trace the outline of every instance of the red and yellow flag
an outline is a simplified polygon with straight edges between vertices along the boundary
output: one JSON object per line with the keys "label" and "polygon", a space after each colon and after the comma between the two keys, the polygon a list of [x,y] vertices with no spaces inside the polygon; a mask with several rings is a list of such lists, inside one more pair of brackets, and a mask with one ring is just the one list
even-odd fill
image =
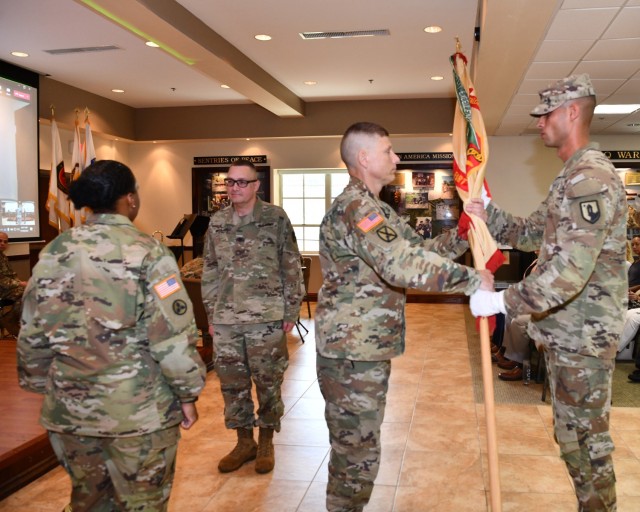
{"label": "red and yellow flag", "polygon": [[[454,118],[452,143],[454,160],[453,165],[454,180],[459,195],[465,203],[472,198],[490,199],[491,195],[484,175],[489,153],[488,141],[475,90],[467,69],[467,59],[459,50],[449,58],[452,65],[457,101],[457,106]],[[474,216],[470,216],[463,212],[458,225],[459,233],[464,237],[469,236],[471,249],[473,254],[476,268],[481,269],[485,268],[495,272],[504,261],[504,256],[491,236],[484,221]]]}

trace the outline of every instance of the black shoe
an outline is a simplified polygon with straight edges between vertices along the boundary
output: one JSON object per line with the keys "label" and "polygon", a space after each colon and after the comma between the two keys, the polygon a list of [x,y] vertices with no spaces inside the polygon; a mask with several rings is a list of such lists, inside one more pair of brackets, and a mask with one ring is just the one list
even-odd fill
{"label": "black shoe", "polygon": [[631,382],[640,383],[640,371],[636,371],[628,375],[628,378]]}

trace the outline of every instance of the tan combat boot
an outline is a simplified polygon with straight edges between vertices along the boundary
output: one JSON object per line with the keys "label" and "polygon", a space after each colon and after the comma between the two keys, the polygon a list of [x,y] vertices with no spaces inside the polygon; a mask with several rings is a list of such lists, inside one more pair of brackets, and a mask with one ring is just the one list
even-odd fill
{"label": "tan combat boot", "polygon": [[238,439],[237,444],[231,452],[221,459],[218,466],[218,470],[223,473],[231,472],[236,470],[242,466],[243,464],[256,458],[257,449],[257,445],[253,438],[253,429],[245,428],[236,429]]}
{"label": "tan combat boot", "polygon": [[273,443],[272,441],[274,430],[269,428],[259,428],[259,436],[255,469],[256,472],[261,474],[268,473],[273,470],[275,463],[275,455]]}

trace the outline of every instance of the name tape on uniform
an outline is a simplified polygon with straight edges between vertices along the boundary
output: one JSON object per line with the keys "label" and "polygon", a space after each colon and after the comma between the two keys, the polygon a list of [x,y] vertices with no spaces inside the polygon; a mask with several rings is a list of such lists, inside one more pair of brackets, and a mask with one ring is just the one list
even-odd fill
{"label": "name tape on uniform", "polygon": [[376,212],[372,212],[360,221],[358,222],[357,226],[362,232],[366,233],[384,221],[382,216]]}
{"label": "name tape on uniform", "polygon": [[181,289],[181,286],[175,274],[168,278],[155,285],[154,284],[154,289],[160,299],[164,299],[169,296]]}

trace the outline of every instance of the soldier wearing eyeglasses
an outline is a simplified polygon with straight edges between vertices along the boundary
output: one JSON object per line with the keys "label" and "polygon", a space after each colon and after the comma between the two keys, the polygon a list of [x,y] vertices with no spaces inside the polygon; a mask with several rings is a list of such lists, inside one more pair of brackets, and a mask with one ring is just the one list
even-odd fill
{"label": "soldier wearing eyeglasses", "polygon": [[[289,219],[282,208],[262,201],[257,195],[260,184],[255,166],[248,160],[239,160],[230,167],[225,182],[231,205],[215,213],[210,221],[205,241],[202,295],[207,310],[216,356],[215,367],[219,377],[225,405],[225,426],[237,432],[237,446],[219,462],[218,469],[224,473],[234,471],[246,462],[256,459],[255,470],[259,473],[268,473],[274,468],[275,460],[272,438],[280,429],[284,406],[281,396],[281,387],[288,362],[288,354],[285,334],[294,328],[303,295],[300,256],[294,232]],[[259,406],[256,416],[251,393],[252,381],[255,385]],[[257,426],[259,430],[258,444],[254,439],[253,429]]]}

